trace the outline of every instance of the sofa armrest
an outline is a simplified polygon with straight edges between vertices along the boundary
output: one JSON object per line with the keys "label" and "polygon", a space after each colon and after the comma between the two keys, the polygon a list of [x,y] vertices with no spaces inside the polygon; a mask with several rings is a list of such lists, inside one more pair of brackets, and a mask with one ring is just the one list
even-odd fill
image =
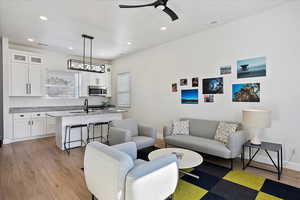
{"label": "sofa armrest", "polygon": [[163,134],[164,138],[171,135],[172,133],[172,128],[170,127],[164,126],[163,129]]}
{"label": "sofa armrest", "polygon": [[141,199],[146,200],[161,199],[165,199],[169,196],[175,191],[178,181],[178,170],[177,159],[175,155],[167,155],[152,161],[137,166],[132,169],[128,174],[126,180],[126,199],[135,200],[139,200]]}
{"label": "sofa armrest", "polygon": [[124,143],[129,142],[133,139],[132,138],[130,130],[124,129],[113,127],[111,127],[109,131],[108,140],[109,140],[109,144],[112,145]]}
{"label": "sofa armrest", "polygon": [[245,143],[247,139],[245,133],[242,131],[238,131],[237,133],[231,136],[229,136],[228,145],[226,146],[230,149],[231,153],[231,157],[234,158],[238,157],[241,153],[242,151],[242,147],[244,143]]}
{"label": "sofa armrest", "polygon": [[154,139],[158,138],[157,137],[157,133],[156,129],[148,126],[142,125],[138,125],[138,127],[139,135],[142,136],[150,137]]}
{"label": "sofa armrest", "polygon": [[136,143],[132,142],[128,142],[126,143],[125,143],[114,145],[112,147],[127,154],[134,160],[138,159],[137,158],[137,148]]}

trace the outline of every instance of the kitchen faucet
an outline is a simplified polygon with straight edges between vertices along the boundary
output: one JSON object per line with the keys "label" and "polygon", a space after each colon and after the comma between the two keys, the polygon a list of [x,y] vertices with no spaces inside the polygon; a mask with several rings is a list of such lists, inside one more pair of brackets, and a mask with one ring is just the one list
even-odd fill
{"label": "kitchen faucet", "polygon": [[88,113],[89,112],[88,99],[85,99],[84,102],[84,108],[83,108],[86,113]]}

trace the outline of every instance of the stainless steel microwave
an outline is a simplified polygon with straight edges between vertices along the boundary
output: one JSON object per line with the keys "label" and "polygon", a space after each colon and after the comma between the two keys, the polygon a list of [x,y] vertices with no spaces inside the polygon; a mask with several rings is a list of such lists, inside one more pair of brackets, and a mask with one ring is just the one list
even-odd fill
{"label": "stainless steel microwave", "polygon": [[107,95],[107,89],[100,86],[88,86],[88,92],[89,96],[103,96]]}

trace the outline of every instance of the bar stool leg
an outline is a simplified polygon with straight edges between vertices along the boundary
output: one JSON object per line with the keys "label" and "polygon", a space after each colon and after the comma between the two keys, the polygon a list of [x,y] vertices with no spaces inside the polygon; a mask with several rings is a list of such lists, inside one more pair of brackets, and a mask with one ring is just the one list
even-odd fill
{"label": "bar stool leg", "polygon": [[95,124],[93,124],[93,141],[95,141],[95,134],[94,136],[95,129],[94,131],[95,127]]}
{"label": "bar stool leg", "polygon": [[68,154],[70,154],[70,152],[71,146],[70,148],[71,141],[70,137],[71,131],[71,127],[69,127],[68,136],[69,136],[68,139],[68,146],[69,146],[68,150]]}
{"label": "bar stool leg", "polygon": [[81,139],[80,137],[81,146],[82,148],[82,138],[83,140],[82,133],[82,128],[81,126],[80,135]]}
{"label": "bar stool leg", "polygon": [[87,140],[86,141],[88,145],[89,142],[89,128],[90,124],[87,124]]}
{"label": "bar stool leg", "polygon": [[65,131],[64,144],[64,148],[66,152],[67,150],[66,144],[67,138],[67,134],[68,126],[66,126]]}
{"label": "bar stool leg", "polygon": [[101,143],[103,143],[103,125],[101,123]]}
{"label": "bar stool leg", "polygon": [[110,126],[110,122],[108,122],[107,127],[108,127],[107,130],[107,145],[109,145],[109,134]]}

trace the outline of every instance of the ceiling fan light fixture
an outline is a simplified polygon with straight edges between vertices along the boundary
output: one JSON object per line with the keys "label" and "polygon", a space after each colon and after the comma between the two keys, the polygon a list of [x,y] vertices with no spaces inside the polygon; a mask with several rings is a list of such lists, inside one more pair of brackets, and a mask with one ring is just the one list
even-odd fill
{"label": "ceiling fan light fixture", "polygon": [[160,10],[164,10],[166,7],[163,5],[158,5],[156,8]]}

